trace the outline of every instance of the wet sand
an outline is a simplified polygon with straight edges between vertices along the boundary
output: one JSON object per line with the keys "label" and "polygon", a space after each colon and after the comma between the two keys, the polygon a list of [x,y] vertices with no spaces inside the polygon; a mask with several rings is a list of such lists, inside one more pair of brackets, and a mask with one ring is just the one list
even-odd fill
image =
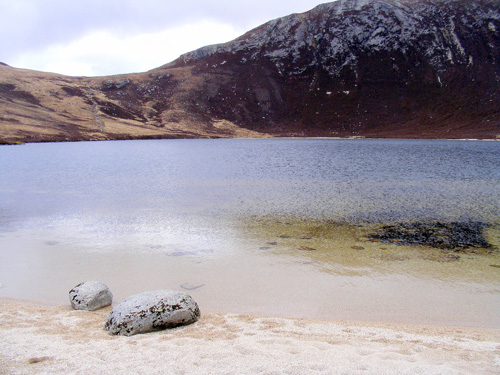
{"label": "wet sand", "polygon": [[148,373],[189,374],[416,374],[498,374],[500,370],[500,330],[492,329],[451,328],[431,326],[401,325],[303,319],[293,319],[230,314],[203,313],[200,321],[191,326],[129,337],[111,336],[101,328],[110,308],[92,312],[74,311],[65,306],[50,307],[0,298],[0,374],[53,374],[57,373],[76,374],[144,374]]}

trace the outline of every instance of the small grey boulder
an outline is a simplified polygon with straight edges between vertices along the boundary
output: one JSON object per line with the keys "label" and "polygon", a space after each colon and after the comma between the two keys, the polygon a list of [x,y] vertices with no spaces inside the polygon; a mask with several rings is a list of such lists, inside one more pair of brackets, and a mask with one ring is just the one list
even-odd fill
{"label": "small grey boulder", "polygon": [[80,310],[93,311],[111,305],[113,296],[108,287],[104,283],[96,281],[86,281],[75,286],[69,293],[69,298],[73,309]]}
{"label": "small grey boulder", "polygon": [[194,300],[188,295],[184,293],[170,290],[157,290],[134,295],[126,299],[112,310],[105,323],[104,329],[113,334],[129,336],[140,333],[150,332],[190,324],[196,322],[200,317],[200,311],[198,306]]}

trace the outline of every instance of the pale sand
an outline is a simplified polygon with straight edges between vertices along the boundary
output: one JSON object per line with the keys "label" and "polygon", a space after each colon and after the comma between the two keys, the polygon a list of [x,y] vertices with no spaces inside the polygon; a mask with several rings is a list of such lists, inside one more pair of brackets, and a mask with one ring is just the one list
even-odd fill
{"label": "pale sand", "polygon": [[200,321],[191,326],[129,337],[111,336],[101,328],[110,308],[94,312],[73,311],[68,307],[49,307],[0,298],[0,374],[256,374],[412,374],[500,374],[500,330],[400,325],[276,318],[229,314],[203,313]]}

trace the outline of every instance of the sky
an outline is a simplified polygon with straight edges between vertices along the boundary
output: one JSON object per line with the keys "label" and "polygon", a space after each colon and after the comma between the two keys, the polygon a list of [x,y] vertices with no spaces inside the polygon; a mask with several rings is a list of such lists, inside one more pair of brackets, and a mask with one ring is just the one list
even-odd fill
{"label": "sky", "polygon": [[304,12],[327,0],[214,0],[33,0],[0,0],[0,61],[14,67],[78,76],[99,76],[147,71],[172,61],[182,54],[206,45],[227,42],[270,20],[291,14]]}

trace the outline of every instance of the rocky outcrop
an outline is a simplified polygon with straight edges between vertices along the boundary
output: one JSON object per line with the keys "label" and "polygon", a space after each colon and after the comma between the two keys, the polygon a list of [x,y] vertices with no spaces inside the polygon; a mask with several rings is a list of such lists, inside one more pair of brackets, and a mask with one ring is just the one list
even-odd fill
{"label": "rocky outcrop", "polygon": [[80,310],[93,311],[111,305],[112,303],[113,296],[108,287],[104,283],[96,281],[88,281],[79,284],[69,291],[69,296],[70,302],[73,309]]}
{"label": "rocky outcrop", "polygon": [[104,329],[108,331],[112,334],[129,336],[134,334],[143,333],[190,324],[196,322],[200,317],[200,311],[198,306],[194,300],[188,295],[184,293],[168,290],[158,290],[134,295],[126,299],[111,311],[105,323]]}
{"label": "rocky outcrop", "polygon": [[120,89],[126,86],[130,83],[130,80],[126,78],[125,79],[119,80],[113,81],[115,80],[108,80],[103,82],[102,85],[102,90],[107,90]]}

